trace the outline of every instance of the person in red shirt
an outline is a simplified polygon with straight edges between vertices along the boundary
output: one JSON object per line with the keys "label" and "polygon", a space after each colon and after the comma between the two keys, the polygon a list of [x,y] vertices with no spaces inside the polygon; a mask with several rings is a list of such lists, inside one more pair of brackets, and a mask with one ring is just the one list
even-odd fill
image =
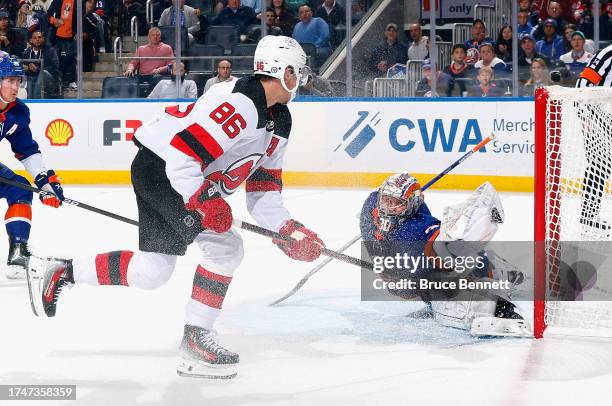
{"label": "person in red shirt", "polygon": [[145,45],[139,47],[136,52],[136,57],[169,57],[165,60],[161,59],[135,59],[130,62],[127,69],[124,73],[125,76],[133,76],[137,70],[139,75],[169,74],[170,70],[169,65],[173,62],[174,54],[171,47],[161,41],[161,31],[156,27],[152,27],[149,31],[148,36],[149,42]]}

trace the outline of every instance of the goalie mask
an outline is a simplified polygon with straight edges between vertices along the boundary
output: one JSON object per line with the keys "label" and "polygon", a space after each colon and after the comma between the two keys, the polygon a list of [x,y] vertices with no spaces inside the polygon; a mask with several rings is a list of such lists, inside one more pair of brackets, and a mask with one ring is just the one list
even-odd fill
{"label": "goalie mask", "polygon": [[[279,79],[284,89],[291,94],[291,100],[295,97],[298,87],[306,84],[311,71],[306,64],[306,55],[299,43],[294,39],[289,37],[268,35],[263,37],[258,44],[254,54],[254,74],[269,76]],[[296,76],[296,83],[293,88],[289,88],[284,79],[285,71],[289,69]]]}
{"label": "goalie mask", "polygon": [[379,189],[378,202],[378,206],[380,214],[396,217],[413,217],[419,209],[423,202],[423,196],[420,185],[416,179],[407,173],[393,175],[384,182]]}

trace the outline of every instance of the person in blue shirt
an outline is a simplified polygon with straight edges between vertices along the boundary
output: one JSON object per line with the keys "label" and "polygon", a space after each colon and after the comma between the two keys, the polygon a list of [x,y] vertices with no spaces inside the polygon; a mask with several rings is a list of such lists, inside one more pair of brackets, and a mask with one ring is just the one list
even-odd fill
{"label": "person in blue shirt", "polygon": [[563,38],[557,34],[557,22],[553,19],[548,19],[544,21],[543,26],[544,38],[536,42],[536,52],[544,56],[552,61],[557,60],[565,53]]}
{"label": "person in blue shirt", "polygon": [[[25,76],[22,66],[19,60],[4,53],[0,53],[0,140],[5,139],[11,144],[11,148],[16,157],[33,178],[37,187],[48,193],[41,194],[40,198],[43,204],[53,207],[59,207],[64,199],[63,192],[59,179],[53,170],[46,170],[38,144],[34,141],[29,127],[30,121],[30,115],[28,107],[17,97],[21,82]],[[9,250],[6,277],[12,279],[20,279],[25,278],[25,269],[30,254],[27,245],[31,228],[32,214],[31,206],[33,197],[33,193],[15,186],[0,183],[0,198],[6,199],[8,206],[5,216],[5,223],[9,241]],[[28,180],[17,174],[0,162],[0,177],[28,185]]]}
{"label": "person in blue shirt", "polygon": [[300,43],[310,43],[315,45],[317,57],[316,66],[321,66],[331,53],[330,32],[329,25],[322,18],[314,17],[310,6],[306,5],[299,6],[299,16],[300,22],[295,25],[293,32],[293,38]]}

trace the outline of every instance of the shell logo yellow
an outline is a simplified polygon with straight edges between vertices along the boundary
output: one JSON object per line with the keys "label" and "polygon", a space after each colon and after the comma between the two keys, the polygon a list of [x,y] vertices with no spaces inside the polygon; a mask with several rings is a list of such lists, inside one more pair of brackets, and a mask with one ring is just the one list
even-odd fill
{"label": "shell logo yellow", "polygon": [[68,146],[70,138],[73,138],[74,134],[73,128],[69,122],[63,119],[55,119],[48,124],[45,131],[45,136],[49,139],[52,146]]}

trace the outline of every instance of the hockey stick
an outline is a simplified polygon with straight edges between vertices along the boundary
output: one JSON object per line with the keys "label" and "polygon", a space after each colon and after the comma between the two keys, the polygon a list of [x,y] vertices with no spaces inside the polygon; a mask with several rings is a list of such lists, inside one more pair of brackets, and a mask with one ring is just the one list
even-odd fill
{"label": "hockey stick", "polygon": [[[421,188],[421,191],[424,191],[430,187],[460,164],[496,137],[493,133],[491,135],[483,140],[437,175]],[[296,293],[308,280],[312,276],[325,266],[332,261],[333,257],[328,257],[322,262],[306,274],[296,285],[293,289],[283,296],[269,304],[273,306],[282,302]],[[361,238],[361,234],[355,236],[337,251],[341,254]]]}
{"label": "hockey stick", "polygon": [[[138,222],[134,220],[121,216],[69,198],[65,198],[63,202],[67,204],[85,209],[130,224],[138,226]],[[261,227],[234,218],[233,225],[239,228],[272,238],[289,241],[291,241],[291,238]],[[360,259],[339,253],[329,249],[323,248],[321,254],[355,265],[369,269],[372,269],[373,265]],[[0,177],[0,183],[3,183],[44,195],[52,195],[52,193],[12,180]]]}
{"label": "hockey stick", "polygon": [[[139,222],[96,207],[74,200],[67,198],[65,198],[63,202],[64,203],[91,211],[120,221],[137,226]],[[53,195],[52,193],[12,180],[0,176],[0,183],[4,183],[13,186],[30,191],[34,193],[38,193],[44,196],[47,195]]]}

